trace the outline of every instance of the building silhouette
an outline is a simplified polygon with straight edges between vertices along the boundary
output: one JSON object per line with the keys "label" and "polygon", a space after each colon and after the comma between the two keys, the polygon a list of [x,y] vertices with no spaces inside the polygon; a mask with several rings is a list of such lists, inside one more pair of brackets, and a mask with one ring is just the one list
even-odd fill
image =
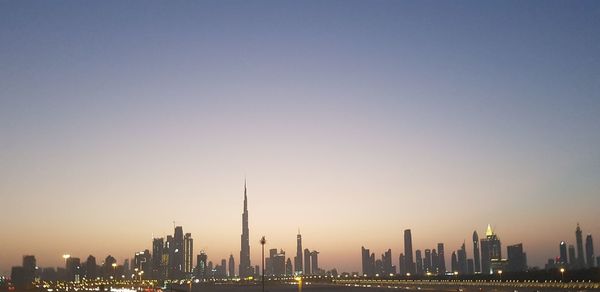
{"label": "building silhouette", "polygon": [[255,275],[255,272],[252,267],[250,259],[249,231],[248,222],[247,192],[246,181],[244,181],[244,198],[242,220],[241,248],[240,254],[240,258],[239,271],[240,278],[244,278]]}
{"label": "building silhouette", "polygon": [[311,252],[310,253],[311,271],[313,275],[317,275],[321,274],[318,263],[318,256],[319,252],[314,250]]}
{"label": "building silhouette", "polygon": [[459,270],[459,265],[457,257],[456,252],[453,251],[451,255],[451,269],[453,273],[460,273]]}
{"label": "building silhouette", "polygon": [[568,265],[567,248],[567,244],[563,241],[561,241],[559,245],[559,251],[560,253],[559,262],[562,267],[567,267]]}
{"label": "building silhouette", "polygon": [[231,277],[235,277],[235,262],[234,258],[232,254],[230,254],[228,265],[228,276]]}
{"label": "building silhouette", "polygon": [[370,250],[369,249],[365,249],[364,247],[365,246],[361,247],[362,270],[362,274],[368,276],[373,276],[374,268],[371,262]]}
{"label": "building silhouette", "polygon": [[507,269],[510,272],[522,272],[527,270],[527,262],[526,255],[523,251],[523,247],[522,243],[507,246],[507,256],[508,260]]}
{"label": "building silhouette", "polygon": [[576,268],[577,262],[575,247],[574,245],[570,245],[568,246],[569,262],[569,267],[572,269]]}
{"label": "building silhouette", "polygon": [[421,250],[417,249],[415,252],[415,273],[418,275],[422,275],[423,273],[423,263]]}
{"label": "building silhouette", "polygon": [[577,258],[576,264],[575,267],[577,269],[581,269],[585,267],[585,257],[584,253],[582,235],[582,231],[579,225],[579,223],[577,223],[576,232],[575,230],[576,238]]}
{"label": "building silhouette", "polygon": [[412,238],[411,231],[410,229],[406,229],[405,231],[404,229],[404,254],[405,260],[404,262],[407,273],[414,274],[415,274],[415,264],[413,258]]}
{"label": "building silhouette", "polygon": [[286,276],[292,276],[293,274],[293,267],[291,259],[288,257],[286,261]]}
{"label": "building silhouette", "polygon": [[436,249],[432,249],[431,254],[431,266],[432,270],[430,272],[435,275],[439,273],[439,257]]}
{"label": "building silhouette", "polygon": [[405,257],[403,253],[400,253],[399,258],[399,274],[403,276],[404,276],[407,274],[406,265],[406,261]]}
{"label": "building silhouette", "polygon": [[438,259],[439,267],[438,274],[445,274],[446,272],[445,254],[444,249],[444,244],[442,243],[438,243],[437,246]]}
{"label": "building silhouette", "polygon": [[300,232],[301,231],[298,231],[297,238],[297,251],[294,260],[295,275],[299,275],[303,274],[303,256],[302,251],[303,253],[302,246],[302,238]]}
{"label": "building silhouette", "polygon": [[592,236],[593,235],[589,234],[586,237],[586,241],[585,245],[586,251],[586,263],[588,268],[593,268],[595,265],[595,261]]}
{"label": "building silhouette", "polygon": [[312,275],[311,269],[311,265],[310,260],[311,260],[310,255],[310,250],[306,248],[305,250],[304,248],[304,261],[303,270],[303,274],[308,275]]}
{"label": "building silhouette", "polygon": [[201,279],[205,279],[207,278],[209,274],[209,270],[207,261],[208,259],[206,254],[204,251],[200,251],[202,252],[197,256],[196,267],[194,271],[195,273],[196,278]]}
{"label": "building silhouette", "polygon": [[463,275],[468,274],[467,258],[465,241],[463,243],[458,251],[457,250],[458,267],[457,267],[459,274]]}
{"label": "building silhouette", "polygon": [[392,263],[392,254],[391,249],[389,249],[383,254],[382,254],[383,274],[386,275],[395,274],[395,268]]}
{"label": "building silhouette", "polygon": [[478,273],[477,274],[481,273],[481,260],[480,255],[479,238],[476,230],[472,234],[473,250],[474,270],[474,273]]}
{"label": "building silhouette", "polygon": [[99,277],[98,273],[97,268],[96,258],[94,256],[90,255],[89,255],[86,261],[85,266],[85,278],[87,279],[94,280]]}
{"label": "building silhouette", "polygon": [[152,275],[153,279],[161,280],[165,279],[165,271],[163,263],[164,247],[165,243],[163,238],[154,238],[152,244]]}

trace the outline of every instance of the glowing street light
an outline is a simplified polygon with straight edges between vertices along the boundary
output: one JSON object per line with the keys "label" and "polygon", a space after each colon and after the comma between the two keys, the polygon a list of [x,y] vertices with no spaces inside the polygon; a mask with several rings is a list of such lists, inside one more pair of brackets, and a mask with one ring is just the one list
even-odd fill
{"label": "glowing street light", "polygon": [[566,271],[564,267],[562,267],[560,268],[561,278],[561,282],[564,282],[564,272]]}

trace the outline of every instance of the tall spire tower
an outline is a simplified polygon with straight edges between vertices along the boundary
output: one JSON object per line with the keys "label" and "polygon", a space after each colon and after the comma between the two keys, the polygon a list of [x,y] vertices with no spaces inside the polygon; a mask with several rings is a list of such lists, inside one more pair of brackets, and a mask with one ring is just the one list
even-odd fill
{"label": "tall spire tower", "polygon": [[250,259],[249,233],[248,220],[247,195],[246,180],[244,180],[244,199],[242,219],[241,249],[240,254],[240,259],[239,272],[240,278],[243,278],[251,276],[254,274],[252,270]]}

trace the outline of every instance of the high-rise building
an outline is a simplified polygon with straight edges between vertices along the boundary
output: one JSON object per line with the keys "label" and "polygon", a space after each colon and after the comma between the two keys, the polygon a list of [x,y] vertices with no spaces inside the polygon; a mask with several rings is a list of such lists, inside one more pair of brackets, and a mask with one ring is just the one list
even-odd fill
{"label": "high-rise building", "polygon": [[453,273],[459,273],[459,265],[457,257],[456,252],[453,251],[451,255],[451,268]]}
{"label": "high-rise building", "polygon": [[253,276],[255,271],[252,267],[250,260],[249,230],[248,223],[248,215],[247,198],[247,194],[246,181],[244,181],[244,199],[242,219],[241,249],[240,254],[240,261],[239,272],[240,278],[245,278],[251,276]]}
{"label": "high-rise building", "polygon": [[228,274],[229,277],[235,277],[235,262],[234,258],[232,254],[230,254],[228,266],[229,269]]}
{"label": "high-rise building", "polygon": [[498,263],[502,263],[501,250],[501,243],[499,239],[492,229],[489,223],[486,232],[486,238],[480,240],[481,246],[481,258],[482,274],[492,274],[495,268],[492,266],[492,262]]}
{"label": "high-rise building", "polygon": [[458,266],[458,270],[459,274],[463,275],[468,274],[467,258],[465,241],[463,243],[460,248],[457,252]]}
{"label": "high-rise building", "polygon": [[36,260],[35,256],[31,255],[24,255],[22,261],[23,273],[24,279],[26,283],[30,283],[34,281],[37,276],[36,273],[37,269],[38,269]]}
{"label": "high-rise building", "polygon": [[209,273],[208,268],[207,257],[206,253],[203,252],[205,251],[201,251],[201,252],[197,257],[195,272],[196,278],[201,279],[205,279],[207,278]]}
{"label": "high-rise building", "polygon": [[474,274],[474,263],[473,259],[468,259],[467,262],[467,274],[471,275]]}
{"label": "high-rise building", "polygon": [[431,251],[430,249],[426,249],[424,250],[423,269],[425,273],[431,273],[432,271],[432,256]]}
{"label": "high-rise building", "polygon": [[311,269],[310,258],[310,253],[309,249],[304,249],[304,260],[303,273],[306,275],[312,275]]}
{"label": "high-rise building", "polygon": [[399,258],[399,273],[401,276],[405,276],[407,274],[406,265],[406,261],[405,257],[403,253],[400,253]]}
{"label": "high-rise building", "polygon": [[86,261],[85,266],[85,276],[87,279],[94,280],[99,276],[97,270],[97,265],[95,256],[89,255]]}
{"label": "high-rise building", "polygon": [[439,274],[443,274],[446,273],[445,256],[444,248],[444,244],[442,243],[438,243],[437,246],[438,258],[439,268],[438,272]]}
{"label": "high-rise building", "polygon": [[164,279],[164,266],[162,265],[162,261],[164,250],[164,238],[154,238],[152,246],[152,275],[153,279],[157,279],[160,280]]}
{"label": "high-rise building", "polygon": [[406,229],[405,231],[404,229],[404,248],[405,264],[407,272],[408,273],[415,274],[415,264],[413,259],[412,238],[411,231],[410,229]]}
{"label": "high-rise building", "polygon": [[594,256],[594,252],[592,236],[593,235],[589,234],[586,237],[586,241],[585,245],[586,251],[586,263],[588,268],[593,268],[595,263],[594,262],[595,258]]}
{"label": "high-rise building", "polygon": [[284,251],[279,249],[279,253],[275,248],[275,252],[271,254],[271,275],[278,276],[284,276],[286,273],[286,256]]}
{"label": "high-rise building", "polygon": [[170,262],[169,269],[169,279],[180,279],[184,278],[185,266],[184,243],[184,235],[183,231],[182,226],[176,226],[174,230],[174,234],[172,238],[172,244],[169,248],[169,258]]}
{"label": "high-rise building", "polygon": [[383,273],[383,274],[387,276],[391,274],[395,274],[395,269],[392,264],[392,254],[391,249],[389,249],[382,255]]}
{"label": "high-rise building", "polygon": [[[80,258],[74,257],[70,257],[66,259],[66,268],[67,280],[70,281],[79,282],[81,275],[81,269]],[[113,275],[116,276],[116,275],[113,267]]]}
{"label": "high-rise building", "polygon": [[418,275],[422,275],[423,273],[423,263],[421,250],[417,249],[415,252],[415,273]]}
{"label": "high-rise building", "polygon": [[286,263],[286,276],[292,276],[293,274],[293,267],[292,262],[290,258],[287,258]]}
{"label": "high-rise building", "polygon": [[478,273],[477,274],[481,273],[481,262],[480,255],[479,238],[477,232],[478,231],[474,231],[472,236],[473,244],[473,251],[474,269],[474,273]]}
{"label": "high-rise building", "polygon": [[584,253],[582,235],[582,231],[579,225],[579,223],[577,223],[576,232],[575,231],[576,237],[577,257],[576,269],[581,269],[585,267],[585,257]]}
{"label": "high-rise building", "polygon": [[193,240],[191,234],[192,233],[186,233],[184,237],[184,271],[187,275],[191,275],[191,274],[193,270]]}
{"label": "high-rise building", "polygon": [[432,269],[430,273],[435,274],[439,273],[439,258],[436,249],[433,249],[431,253],[431,260],[432,264],[431,265]]}
{"label": "high-rise building", "polygon": [[569,261],[569,265],[571,269],[574,269],[576,267],[577,263],[577,261],[575,247],[574,245],[569,245],[568,247]]}
{"label": "high-rise building", "polygon": [[300,232],[298,230],[297,239],[297,249],[296,256],[294,260],[295,270],[295,275],[299,275],[303,274],[303,268],[302,239]]}
{"label": "high-rise building", "polygon": [[321,274],[320,271],[318,263],[318,256],[319,252],[314,250],[310,253],[311,271],[313,275]]}
{"label": "high-rise building", "polygon": [[374,267],[371,264],[370,250],[369,249],[365,249],[364,247],[365,246],[361,247],[362,261],[362,271],[363,275],[368,276],[373,276],[373,271]]}
{"label": "high-rise building", "polygon": [[523,251],[523,245],[520,243],[516,244],[507,246],[507,251],[508,263],[507,268],[509,272],[521,272],[526,271],[527,267],[526,259],[526,255]]}
{"label": "high-rise building", "polygon": [[561,266],[566,267],[568,263],[567,252],[567,244],[563,241],[561,241],[559,246],[560,256],[559,261],[561,265]]}

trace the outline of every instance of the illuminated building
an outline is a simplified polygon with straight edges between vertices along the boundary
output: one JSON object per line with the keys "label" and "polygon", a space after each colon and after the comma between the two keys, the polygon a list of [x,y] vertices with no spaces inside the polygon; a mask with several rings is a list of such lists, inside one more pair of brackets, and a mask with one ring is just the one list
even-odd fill
{"label": "illuminated building", "polygon": [[207,255],[206,255],[203,250],[197,257],[195,272],[195,274],[196,278],[201,279],[206,279],[208,274],[208,270]]}
{"label": "illuminated building", "polygon": [[567,250],[567,244],[563,241],[561,241],[559,246],[560,256],[559,261],[562,267],[566,267],[568,265]]}
{"label": "illuminated building", "polygon": [[[489,223],[486,232],[486,238],[481,239],[481,258],[482,274],[491,274],[495,271],[500,269],[503,263],[501,255],[501,243],[499,239],[492,229]],[[491,263],[494,262],[494,265]]]}
{"label": "illuminated building", "polygon": [[193,268],[193,240],[191,236],[191,233],[186,233],[184,237],[184,271],[187,275],[191,275]]}

